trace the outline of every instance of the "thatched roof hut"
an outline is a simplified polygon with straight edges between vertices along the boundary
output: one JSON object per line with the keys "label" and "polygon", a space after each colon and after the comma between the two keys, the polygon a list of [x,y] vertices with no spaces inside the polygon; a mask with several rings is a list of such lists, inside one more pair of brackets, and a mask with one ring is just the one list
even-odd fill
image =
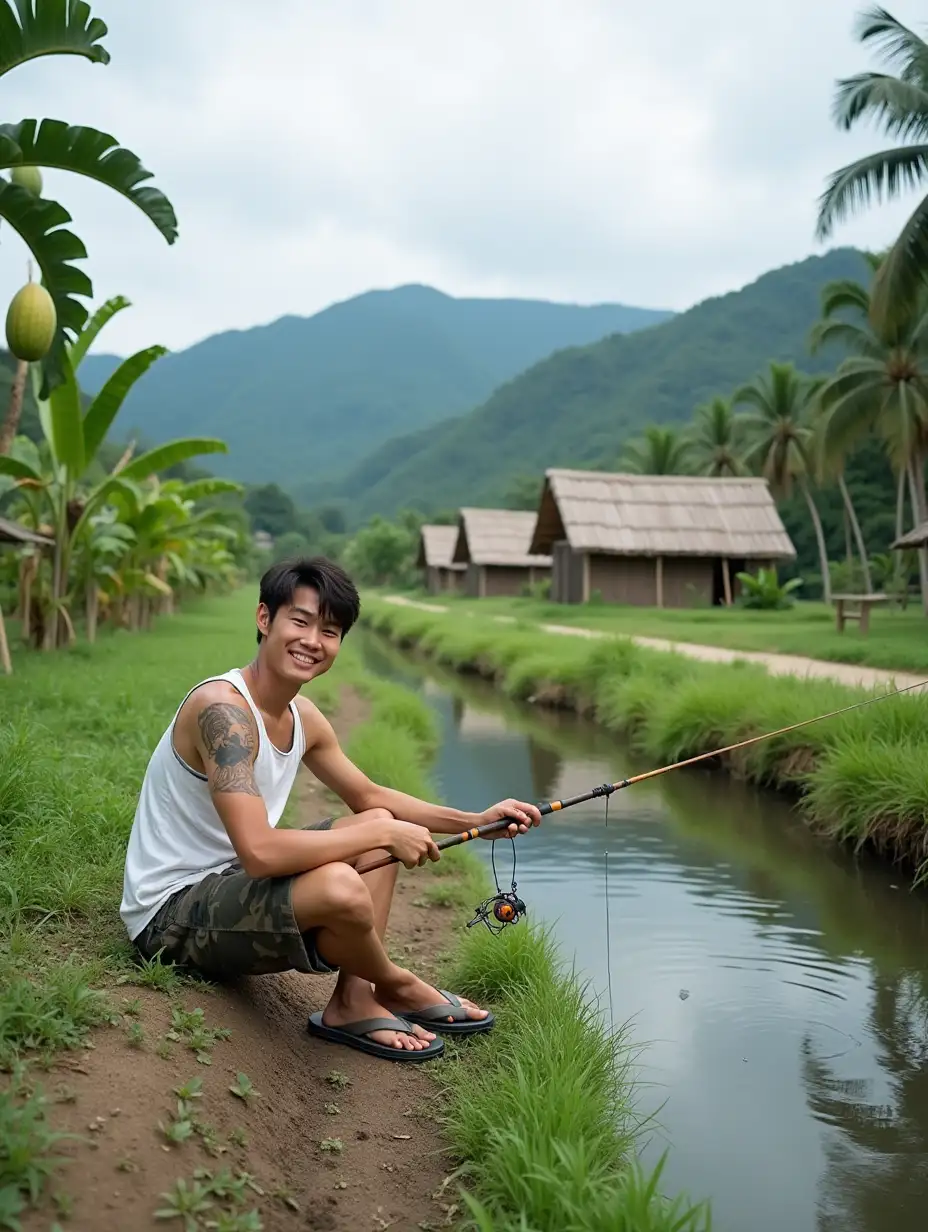
{"label": "thatched roof hut", "polygon": [[550,576],[552,561],[549,554],[531,551],[530,547],[536,519],[535,513],[515,510],[466,507],[459,510],[456,542],[452,560],[467,567],[467,594],[477,597],[520,594],[529,586]]}
{"label": "thatched roof hut", "polygon": [[925,522],[895,540],[891,545],[891,550],[904,550],[920,548],[928,544],[928,522]]}
{"label": "thatched roof hut", "polygon": [[432,593],[459,589],[463,584],[466,568],[465,563],[455,563],[452,559],[458,533],[457,525],[425,524],[420,528],[419,543],[416,564],[417,568],[423,571],[426,588]]}
{"label": "thatched roof hut", "polygon": [[685,476],[646,476],[564,469],[547,470],[530,551],[554,553],[553,599],[563,602],[586,602],[595,591],[606,601],[675,607],[700,602],[731,602],[737,588],[731,580],[737,572],[796,558],[795,549],[781,520],[765,478],[709,478]]}

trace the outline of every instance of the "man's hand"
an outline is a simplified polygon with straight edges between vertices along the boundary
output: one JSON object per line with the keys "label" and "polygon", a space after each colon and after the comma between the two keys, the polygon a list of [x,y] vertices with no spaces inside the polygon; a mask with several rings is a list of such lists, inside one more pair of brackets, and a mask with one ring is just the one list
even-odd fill
{"label": "man's hand", "polygon": [[386,823],[385,838],[382,845],[408,869],[425,865],[429,860],[438,862],[441,854],[429,831],[420,825],[394,819]]}
{"label": "man's hand", "polygon": [[482,837],[492,841],[499,838],[508,837],[526,833],[531,826],[538,826],[541,822],[541,814],[536,805],[513,799],[507,799],[485,810],[481,815],[481,826],[510,817],[514,823],[507,828]]}

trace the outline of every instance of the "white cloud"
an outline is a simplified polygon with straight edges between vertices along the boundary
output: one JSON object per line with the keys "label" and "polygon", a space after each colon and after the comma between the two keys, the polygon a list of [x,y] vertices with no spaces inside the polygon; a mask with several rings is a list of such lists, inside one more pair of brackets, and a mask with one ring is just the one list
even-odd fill
{"label": "white cloud", "polygon": [[[137,305],[108,329],[105,343],[122,351],[158,340],[176,348],[221,329],[268,321],[286,312],[306,314],[371,287],[421,280],[458,294],[521,294],[587,302],[606,299],[680,309],[820,249],[813,239],[816,200],[830,171],[882,143],[878,133],[838,133],[829,114],[834,80],[876,63],[853,39],[854,5],[845,0],[785,0],[777,6],[746,6],[736,0],[708,0],[697,8],[675,0],[635,7],[602,0],[471,0],[467,5],[420,0],[278,0],[261,21],[246,0],[172,0],[127,13],[114,0],[95,0],[94,9],[110,23],[110,67],[63,59],[36,62],[8,78],[10,115],[52,115],[105,128],[140,155],[178,209],[181,239],[169,249],[134,208],[96,185],[49,173],[48,183],[69,207],[88,248],[97,297],[124,291]],[[880,245],[892,239],[907,209],[879,206],[837,230],[832,242]],[[20,251],[14,242],[0,250],[1,298],[21,282]],[[901,20],[922,21],[914,0],[892,6]]]}

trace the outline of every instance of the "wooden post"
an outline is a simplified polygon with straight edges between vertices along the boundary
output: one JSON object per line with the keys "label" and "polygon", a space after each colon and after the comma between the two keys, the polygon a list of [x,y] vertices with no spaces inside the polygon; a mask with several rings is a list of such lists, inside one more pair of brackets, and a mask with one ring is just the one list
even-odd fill
{"label": "wooden post", "polygon": [[584,604],[589,603],[590,597],[590,556],[588,552],[584,552],[582,556],[582,600]]}
{"label": "wooden post", "polygon": [[2,609],[0,609],[0,664],[7,675],[12,675],[12,665]]}
{"label": "wooden post", "polygon": [[662,609],[664,606],[664,588],[663,567],[664,561],[663,556],[656,556],[656,601],[657,607]]}
{"label": "wooden post", "polygon": [[728,557],[722,557],[722,568],[725,606],[732,606],[732,594],[731,581]]}

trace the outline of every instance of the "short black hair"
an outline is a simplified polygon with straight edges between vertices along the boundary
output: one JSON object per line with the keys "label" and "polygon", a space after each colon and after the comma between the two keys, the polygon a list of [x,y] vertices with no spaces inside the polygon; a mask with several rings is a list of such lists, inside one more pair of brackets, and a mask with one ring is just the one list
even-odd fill
{"label": "short black hair", "polygon": [[[319,596],[320,615],[339,624],[343,638],[360,616],[360,600],[357,589],[345,571],[337,564],[322,556],[293,558],[275,563],[263,575],[260,582],[259,602],[267,607],[271,622],[281,607],[292,602],[295,590],[300,587],[310,587],[316,590]],[[257,633],[258,645],[264,638],[259,629]]]}

